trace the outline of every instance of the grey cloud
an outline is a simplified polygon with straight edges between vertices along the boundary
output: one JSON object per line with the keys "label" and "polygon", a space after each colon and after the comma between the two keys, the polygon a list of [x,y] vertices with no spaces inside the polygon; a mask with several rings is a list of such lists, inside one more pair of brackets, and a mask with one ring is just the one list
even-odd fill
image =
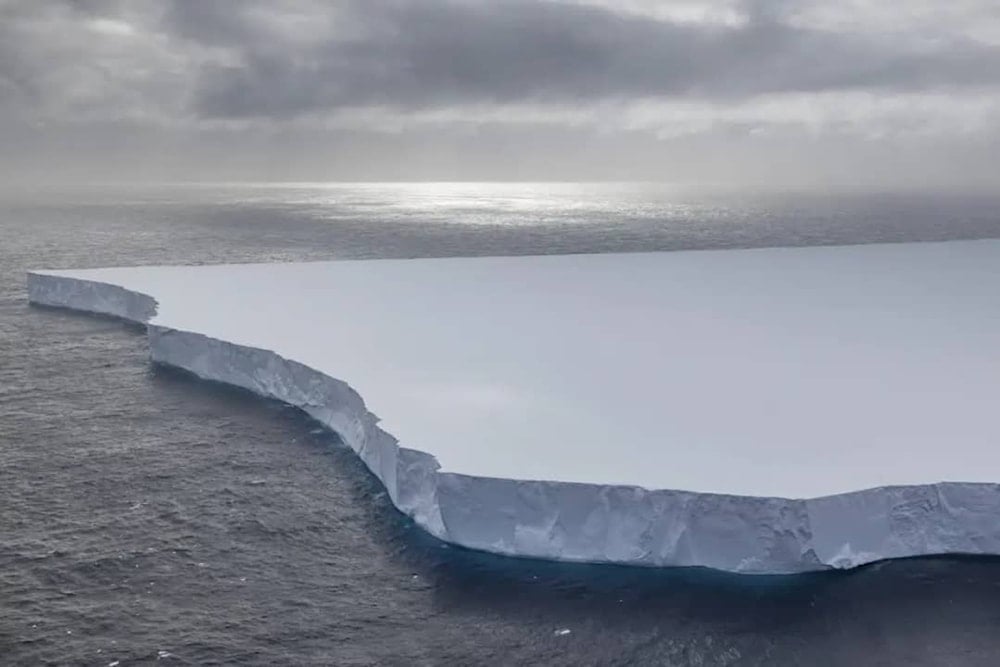
{"label": "grey cloud", "polygon": [[[765,93],[847,90],[900,91],[952,89],[963,86],[994,87],[1000,84],[1000,49],[969,40],[921,40],[898,34],[851,34],[791,26],[785,14],[800,4],[781,0],[744,0],[745,24],[736,26],[669,22],[595,6],[537,1],[359,0],[298,2],[197,0],[65,0],[61,3],[0,2],[0,108],[79,110],[79,86],[68,85],[89,77],[88,86],[100,86],[89,99],[88,113],[99,113],[99,101],[106,98],[109,116],[121,112],[123,104],[207,119],[288,119],[374,105],[403,111],[474,104],[519,103],[569,105],[637,98],[712,99],[723,103]],[[107,54],[96,37],[81,39],[88,21],[101,18],[126,20],[140,32],[127,63],[119,53]],[[63,105],[51,103],[69,88],[76,90]],[[289,30],[289,16],[300,22]],[[52,28],[38,35],[47,20]]]}
{"label": "grey cloud", "polygon": [[[243,2],[233,2],[193,0],[170,0],[165,5],[165,11],[162,18],[162,27],[174,36],[214,46],[224,46],[252,50],[265,48],[268,37],[268,20],[282,14],[281,4],[247,0]],[[294,44],[283,45],[295,49]],[[323,8],[317,8],[316,12],[323,12]],[[288,53],[291,58],[295,53]]]}
{"label": "grey cloud", "polygon": [[[996,183],[995,155],[1000,142],[1000,30],[980,10],[951,12],[947,31],[925,21],[920,31],[894,32],[881,9],[881,23],[801,21],[803,8],[837,9],[839,0],[742,0],[743,23],[673,22],[618,11],[613,0],[598,5],[521,0],[231,0],[0,0],[0,178],[46,178],[62,169],[69,179],[107,173],[125,178],[540,178],[612,178],[846,181],[889,183]],[[986,40],[977,42],[962,28],[976,16],[985,16]],[[878,9],[879,0],[851,4]]]}
{"label": "grey cloud", "polygon": [[206,67],[198,79],[194,107],[199,115],[218,118],[291,117],[351,106],[378,105],[407,108],[474,103],[523,102],[576,102],[610,98],[668,96],[724,99],[776,92],[805,92],[847,89],[914,90],[937,86],[992,85],[1000,82],[1000,51],[976,43],[913,44],[898,36],[851,35],[796,28],[782,22],[781,3],[748,2],[748,23],[739,27],[669,23],[593,7],[520,1],[475,4],[426,0],[422,2],[359,2],[337,5],[352,31],[307,46],[288,42],[268,31],[267,5],[227,14],[219,3],[176,2],[168,23],[179,35],[206,44],[235,47],[240,61],[235,65]]}
{"label": "grey cloud", "polygon": [[68,0],[61,2],[29,3],[0,0],[0,114],[41,122],[86,119],[106,120],[120,117],[137,108],[157,106],[178,87],[178,73],[162,66],[171,55],[160,45],[153,47],[141,32],[139,39],[117,42],[94,27],[104,20],[106,26],[131,26],[133,21],[153,22],[156,16],[149,5],[108,0]]}

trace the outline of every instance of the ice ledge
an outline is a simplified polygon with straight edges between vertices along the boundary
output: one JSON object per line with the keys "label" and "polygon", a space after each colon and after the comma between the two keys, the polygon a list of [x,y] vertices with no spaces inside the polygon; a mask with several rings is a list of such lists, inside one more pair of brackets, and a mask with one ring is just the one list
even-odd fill
{"label": "ice ledge", "polygon": [[112,316],[147,325],[152,360],[297,406],[340,435],[384,485],[394,505],[429,533],[456,545],[507,555],[584,562],[601,562],[648,566],[700,566],[743,573],[787,573],[857,566],[883,559],[940,554],[1000,554],[1000,485],[988,483],[949,483],[884,487],[809,499],[741,496],[609,485],[488,478],[442,472],[433,455],[400,446],[395,437],[382,430],[360,396],[345,383],[276,353],[150,323],[157,310],[154,297],[102,282],[42,273],[28,274],[28,297],[32,303]]}

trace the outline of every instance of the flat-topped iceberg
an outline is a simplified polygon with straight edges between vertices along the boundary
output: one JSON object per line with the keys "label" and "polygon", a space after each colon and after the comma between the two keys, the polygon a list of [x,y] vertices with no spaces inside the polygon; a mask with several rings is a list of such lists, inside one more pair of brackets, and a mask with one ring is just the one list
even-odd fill
{"label": "flat-topped iceberg", "polygon": [[296,405],[338,433],[385,485],[394,504],[434,536],[466,547],[519,556],[660,566],[704,566],[732,571],[780,573],[854,566],[884,558],[946,553],[1000,553],[1000,274],[1000,240],[938,243],[700,252],[401,260],[37,271],[28,276],[29,298],[34,303],[108,314],[147,324],[152,360]]}

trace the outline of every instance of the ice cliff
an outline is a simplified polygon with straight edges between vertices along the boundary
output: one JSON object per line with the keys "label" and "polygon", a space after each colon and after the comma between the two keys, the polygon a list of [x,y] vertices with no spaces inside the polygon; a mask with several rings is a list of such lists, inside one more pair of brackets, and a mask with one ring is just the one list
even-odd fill
{"label": "ice cliff", "polygon": [[[385,486],[394,505],[432,535],[463,547],[523,557],[654,566],[700,566],[744,573],[783,573],[853,567],[881,559],[944,553],[1000,554],[1000,472],[989,408],[997,396],[997,308],[988,304],[999,282],[1000,242],[950,244],[617,256],[612,259],[521,258],[324,263],[276,266],[180,267],[31,272],[27,278],[30,302],[112,316],[146,325],[152,360],[296,406],[341,436]],[[719,327],[742,341],[753,337],[741,304],[748,299],[753,313],[765,301],[778,328],[759,337],[778,346],[736,350],[740,359],[754,352],[772,361],[749,380],[764,393],[780,391],[782,379],[818,372],[825,392],[845,360],[859,357],[861,370],[883,359],[880,377],[888,384],[913,381],[912,360],[897,330],[881,332],[896,346],[882,346],[878,327],[899,325],[904,336],[919,317],[942,318],[928,307],[944,307],[950,323],[930,334],[939,346],[929,360],[946,393],[954,382],[966,392],[953,403],[934,395],[941,410],[984,410],[950,414],[918,424],[929,440],[887,444],[889,455],[869,459],[882,469],[855,474],[857,461],[836,462],[873,446],[865,441],[852,450],[839,424],[802,422],[802,431],[771,430],[771,420],[793,419],[778,409],[767,419],[715,428],[701,419],[687,442],[671,429],[668,368],[684,380],[676,396],[717,401],[704,409],[722,422],[742,413],[695,383],[699,373],[718,370],[706,361],[722,354],[727,371],[748,373],[714,345],[691,369],[669,359],[685,349],[663,344],[663,331],[684,330],[688,347]],[[498,316],[484,325],[491,329],[532,300],[525,336],[505,330],[485,344],[461,348],[474,329],[452,309],[475,303],[440,286],[457,281]],[[526,475],[518,476],[517,457],[489,446],[468,459],[477,422],[529,430],[537,417],[544,440],[528,442],[539,461],[523,459]],[[857,283],[826,292],[802,289],[802,278],[846,266],[872,289],[863,297],[844,300]],[[738,267],[706,292],[672,299],[667,284],[716,274],[723,266]],[[276,330],[250,332],[250,323],[270,321],[294,291],[305,304]],[[520,357],[532,375],[509,373],[479,353],[502,349],[512,336],[518,339],[503,368]],[[838,413],[887,440],[897,426],[874,420],[862,407]],[[426,350],[430,367],[440,363],[435,345],[462,362],[446,372],[406,364],[413,349]],[[582,281],[596,273],[594,287],[538,300],[549,281]],[[594,402],[574,378],[565,386],[553,379],[592,363]],[[803,352],[792,345],[802,337],[819,336],[807,355],[829,354],[828,365],[799,367]],[[638,323],[653,348],[604,332]],[[413,303],[408,288],[439,290],[435,311]],[[862,313],[857,327],[831,330],[825,314],[832,308],[836,321]],[[864,315],[888,298],[895,309],[885,321]],[[628,265],[639,272],[608,293],[603,292]],[[654,428],[673,437],[661,447],[641,437]],[[371,300],[401,291],[383,314]],[[781,340],[785,319],[809,322]],[[502,381],[455,384],[459,373]],[[422,331],[416,323],[429,317],[452,322]],[[748,430],[748,438],[733,445],[711,445]],[[617,305],[589,320],[594,303]],[[661,316],[643,308],[665,299],[667,306]],[[933,429],[955,422],[955,440]],[[442,282],[419,284],[425,273],[442,274]],[[332,332],[353,327],[358,336],[344,340]],[[898,474],[906,484],[870,485]],[[733,300],[717,297],[722,284],[732,286]],[[937,476],[961,475],[970,481],[937,482]],[[815,428],[817,444],[795,439]],[[397,317],[398,338],[382,337]],[[982,456],[971,463],[949,461],[971,453]],[[435,448],[435,427],[450,444]],[[926,408],[919,393],[906,409]],[[861,331],[870,337],[829,342]],[[892,396],[875,382],[872,396]],[[333,287],[319,294],[315,286],[326,279]],[[649,299],[638,285],[653,281]],[[676,490],[649,483],[661,477]],[[256,311],[241,322],[234,312]],[[928,460],[907,465],[903,456]],[[719,313],[736,313],[728,325]],[[641,370],[664,363],[647,377]],[[772,444],[782,434],[792,444]],[[778,393],[777,403],[797,397]],[[775,262],[786,271],[766,272]],[[559,311],[548,321],[541,312]]]}

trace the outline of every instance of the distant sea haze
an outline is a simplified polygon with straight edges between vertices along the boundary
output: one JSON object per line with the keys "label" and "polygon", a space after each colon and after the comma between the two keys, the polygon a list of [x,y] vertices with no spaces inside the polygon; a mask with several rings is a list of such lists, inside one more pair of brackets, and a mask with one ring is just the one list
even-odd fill
{"label": "distant sea haze", "polygon": [[149,367],[145,338],[115,322],[26,306],[25,271],[40,268],[313,260],[339,258],[606,252],[1000,238],[1000,196],[861,194],[737,195],[645,184],[245,184],[54,189],[0,196],[0,664],[204,664],[954,664],[993,665],[1000,650],[996,621],[1000,612],[1000,564],[996,560],[945,559],[887,562],[851,573],[800,578],[733,578],[697,571],[643,571],[518,561],[442,547],[398,515],[354,454],[299,413],[240,393]]}
{"label": "distant sea haze", "polygon": [[1000,237],[1000,195],[916,194],[749,194],[642,183],[443,183],[302,184],[298,183],[97,187],[8,195],[0,200],[8,211],[3,224],[15,235],[19,227],[43,238],[56,259],[63,234],[69,230],[83,238],[114,238],[107,248],[112,264],[124,261],[132,244],[153,243],[160,263],[303,258],[534,254],[869,243]]}

